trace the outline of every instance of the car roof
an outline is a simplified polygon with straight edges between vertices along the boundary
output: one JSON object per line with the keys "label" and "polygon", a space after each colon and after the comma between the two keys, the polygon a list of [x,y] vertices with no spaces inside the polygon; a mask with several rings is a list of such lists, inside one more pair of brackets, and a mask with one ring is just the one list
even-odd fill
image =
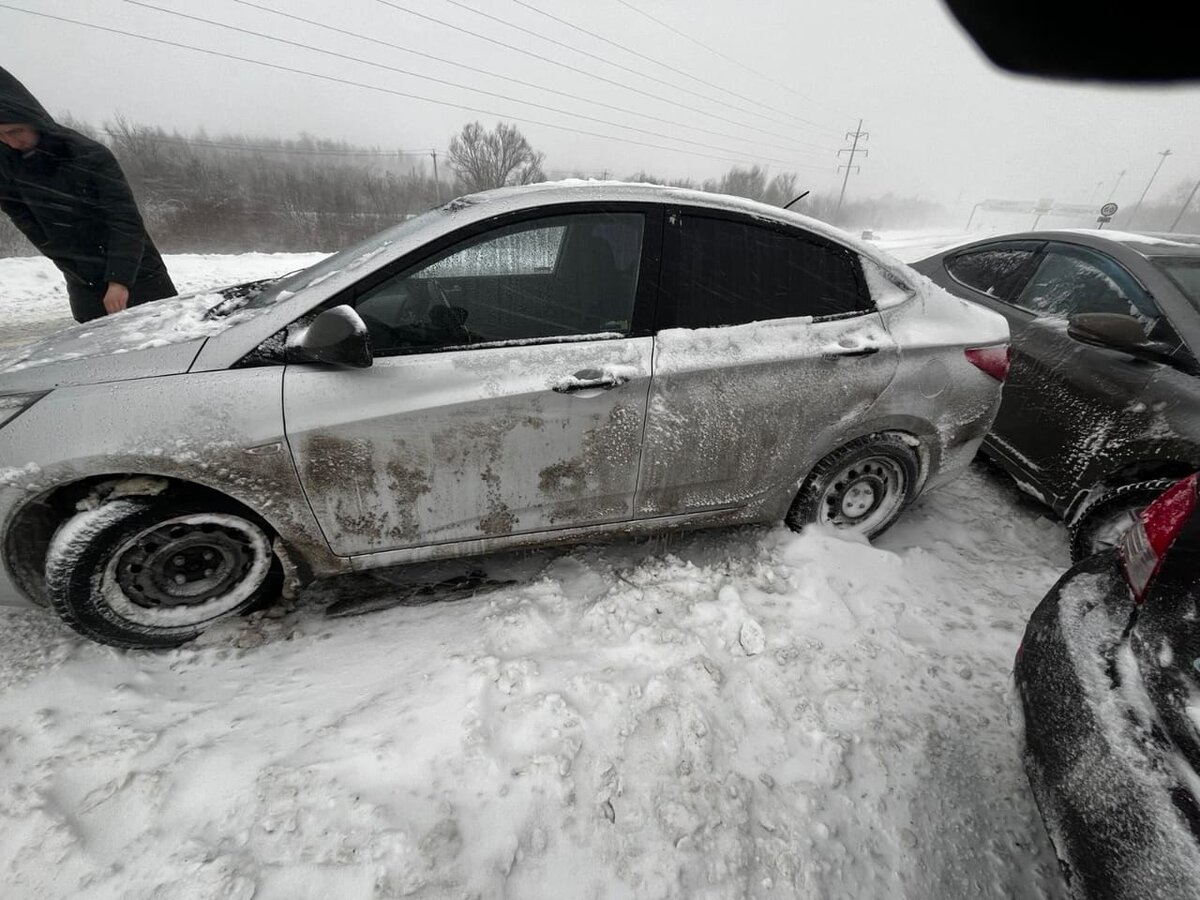
{"label": "car roof", "polygon": [[451,212],[487,204],[508,210],[518,208],[526,209],[575,202],[617,202],[669,204],[740,213],[801,228],[851,248],[863,255],[877,260],[884,255],[876,245],[864,242],[854,235],[816,219],[761,202],[733,196],[655,184],[583,179],[567,179],[558,181],[502,188],[461,196],[449,202],[442,208]]}
{"label": "car roof", "polygon": [[1114,243],[1145,257],[1171,256],[1200,257],[1200,235],[1129,232],[1103,229],[1060,229],[1058,230],[1032,231],[994,235],[984,240],[989,242],[996,241],[1025,240],[1037,241],[1056,240],[1085,245],[1097,249],[1110,249]]}

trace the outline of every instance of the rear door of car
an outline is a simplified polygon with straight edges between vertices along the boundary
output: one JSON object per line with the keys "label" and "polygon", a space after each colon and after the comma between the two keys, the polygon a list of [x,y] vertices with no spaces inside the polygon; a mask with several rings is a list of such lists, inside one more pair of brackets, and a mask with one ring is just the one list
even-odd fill
{"label": "rear door of car", "polygon": [[350,556],[427,545],[558,530],[628,520],[632,513],[652,364],[651,328],[661,241],[661,212],[654,205],[592,204],[543,210],[491,223],[365,280],[338,300],[352,304],[369,327],[374,356],[372,368],[349,371],[289,364],[285,374],[284,403],[288,439],[305,492],[335,554]]}
{"label": "rear door of car", "polygon": [[668,211],[664,235],[664,263],[655,341],[655,358],[636,511],[643,518],[749,506],[791,490],[818,448],[825,447],[873,404],[893,378],[899,353],[872,303],[857,254],[823,238],[789,226],[732,214],[684,207]]}

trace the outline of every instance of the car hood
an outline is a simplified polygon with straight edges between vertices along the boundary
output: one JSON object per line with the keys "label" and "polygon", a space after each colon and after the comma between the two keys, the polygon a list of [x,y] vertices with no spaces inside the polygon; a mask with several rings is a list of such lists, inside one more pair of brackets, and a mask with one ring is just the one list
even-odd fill
{"label": "car hood", "polygon": [[212,292],[156,301],[114,315],[69,327],[0,359],[0,393],[168,375],[187,371],[206,339],[234,327],[255,313],[245,309],[226,315],[212,316],[209,311],[227,300],[221,293]]}

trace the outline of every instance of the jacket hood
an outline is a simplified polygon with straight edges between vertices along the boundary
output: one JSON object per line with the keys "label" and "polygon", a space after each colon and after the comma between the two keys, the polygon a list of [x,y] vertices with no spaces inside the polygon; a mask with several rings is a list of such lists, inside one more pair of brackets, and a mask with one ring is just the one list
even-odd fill
{"label": "jacket hood", "polygon": [[59,126],[42,105],[22,83],[8,71],[0,67],[0,124],[28,124],[40,130],[55,130]]}

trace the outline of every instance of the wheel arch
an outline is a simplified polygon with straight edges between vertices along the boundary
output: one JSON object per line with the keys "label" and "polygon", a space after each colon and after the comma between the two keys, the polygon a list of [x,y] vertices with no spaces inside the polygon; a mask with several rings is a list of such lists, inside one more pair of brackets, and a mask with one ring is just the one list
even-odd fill
{"label": "wheel arch", "polygon": [[827,457],[854,441],[874,435],[891,434],[905,441],[915,451],[918,461],[917,494],[923,490],[929,475],[939,467],[942,455],[936,426],[926,420],[912,416],[895,415],[854,424],[855,426],[842,432],[821,451],[802,472],[798,473],[793,483],[793,495],[799,490],[816,466]]}
{"label": "wheel arch", "polygon": [[294,592],[314,577],[313,567],[306,555],[283,536],[283,530],[273,521],[232,495],[212,486],[176,477],[135,473],[111,473],[83,477],[56,485],[33,496],[15,510],[7,525],[2,550],[6,567],[18,589],[27,597],[39,605],[46,605],[44,561],[54,534],[59,525],[77,511],[81,504],[99,504],[120,496],[159,496],[211,503],[214,507],[241,515],[263,527],[272,539],[272,548],[285,572],[285,593]]}
{"label": "wheel arch", "polygon": [[1089,485],[1076,491],[1067,506],[1063,519],[1067,526],[1074,524],[1082,510],[1102,494],[1129,484],[1160,479],[1181,479],[1200,469],[1200,462],[1173,458],[1144,458],[1127,461],[1108,471],[1100,478]]}
{"label": "wheel arch", "polygon": [[914,496],[919,495],[923,490],[930,474],[935,471],[940,461],[940,448],[937,443],[935,428],[929,423],[915,417],[890,417],[886,420],[857,424],[852,428],[840,433],[806,461],[802,469],[794,474],[786,498],[777,514],[772,510],[771,520],[783,517],[790,511],[804,485],[817,466],[828,457],[855,441],[874,435],[888,434],[900,438],[912,448],[917,458],[918,471]]}

